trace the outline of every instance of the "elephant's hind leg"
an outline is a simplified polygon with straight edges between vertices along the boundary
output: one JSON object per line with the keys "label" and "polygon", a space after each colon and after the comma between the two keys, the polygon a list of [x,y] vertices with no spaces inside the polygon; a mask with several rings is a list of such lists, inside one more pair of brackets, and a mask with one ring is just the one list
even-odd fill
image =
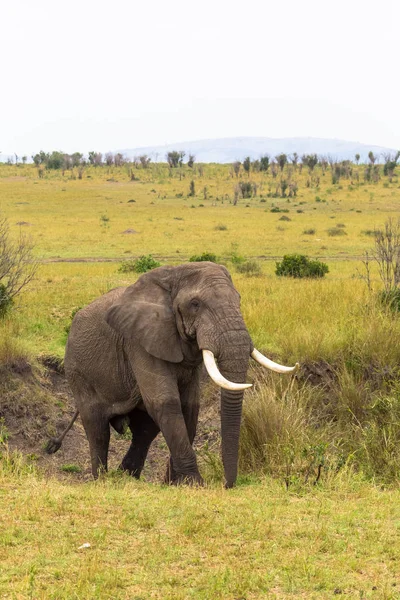
{"label": "elephant's hind leg", "polygon": [[124,470],[134,477],[138,479],[142,471],[150,445],[160,431],[158,426],[148,414],[149,413],[136,409],[130,413],[130,427],[132,434],[132,440],[131,445],[120,466],[120,469]]}
{"label": "elephant's hind leg", "polygon": [[82,421],[89,443],[91,459],[92,473],[95,480],[102,470],[107,471],[107,464],[110,434],[110,428],[109,421],[102,413],[102,407],[91,404],[90,411],[84,409],[80,411]]}

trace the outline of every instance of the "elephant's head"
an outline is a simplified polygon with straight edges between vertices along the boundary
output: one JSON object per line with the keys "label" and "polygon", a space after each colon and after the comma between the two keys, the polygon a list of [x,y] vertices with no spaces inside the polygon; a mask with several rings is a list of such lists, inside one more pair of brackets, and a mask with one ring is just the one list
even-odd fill
{"label": "elephant's head", "polygon": [[222,454],[227,487],[231,487],[235,481],[237,473],[238,450],[243,394],[243,390],[251,385],[245,383],[250,355],[267,367],[287,373],[295,368],[283,367],[264,357],[254,348],[240,311],[240,298],[225,267],[208,262],[186,264],[175,267],[161,267],[141,276],[137,282],[127,288],[117,304],[110,309],[106,318],[108,323],[127,339],[133,339],[140,343],[148,353],[162,360],[177,363],[191,359],[202,352],[205,365],[210,376],[221,389],[221,416]]}

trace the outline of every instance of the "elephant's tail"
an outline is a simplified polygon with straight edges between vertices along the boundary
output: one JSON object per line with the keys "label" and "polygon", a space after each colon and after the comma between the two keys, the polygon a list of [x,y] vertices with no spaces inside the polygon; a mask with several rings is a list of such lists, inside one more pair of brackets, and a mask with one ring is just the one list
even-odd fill
{"label": "elephant's tail", "polygon": [[66,435],[71,428],[79,414],[77,409],[71,420],[66,428],[60,436],[56,438],[50,438],[47,443],[44,449],[48,454],[52,454],[57,452],[60,448],[63,440]]}

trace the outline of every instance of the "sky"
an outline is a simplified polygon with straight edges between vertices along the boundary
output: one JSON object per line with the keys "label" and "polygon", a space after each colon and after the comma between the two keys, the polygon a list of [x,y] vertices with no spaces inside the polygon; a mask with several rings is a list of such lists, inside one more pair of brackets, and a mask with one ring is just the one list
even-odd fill
{"label": "sky", "polygon": [[337,138],[400,149],[400,98],[398,32],[400,17],[400,0],[334,0],[273,0],[204,0],[200,2],[157,0],[69,0],[65,2],[50,0],[0,0],[0,152],[22,155],[44,150],[83,151],[104,151],[200,139],[241,136]]}

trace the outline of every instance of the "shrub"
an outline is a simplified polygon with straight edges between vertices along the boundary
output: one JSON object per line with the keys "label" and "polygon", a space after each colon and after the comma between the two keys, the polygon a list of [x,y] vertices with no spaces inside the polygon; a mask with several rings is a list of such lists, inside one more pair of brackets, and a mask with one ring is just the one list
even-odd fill
{"label": "shrub", "polygon": [[38,262],[33,256],[34,244],[30,238],[21,233],[16,240],[12,240],[10,236],[9,225],[7,219],[0,216],[0,318],[4,316],[11,308],[15,297],[21,292],[23,288],[29,284],[35,276],[38,266]]}
{"label": "shrub", "polygon": [[228,229],[226,225],[224,224],[220,224],[216,225],[214,229],[218,231],[226,231]]}
{"label": "shrub", "polygon": [[316,233],[316,229],[314,228],[307,228],[309,229],[305,229],[303,232],[304,235],[314,235]]}
{"label": "shrub", "polygon": [[332,227],[327,230],[328,235],[332,237],[347,235],[346,231],[343,230],[343,228],[337,227]]}
{"label": "shrub", "polygon": [[262,276],[262,270],[260,264],[256,260],[252,259],[236,265],[236,271],[247,276]]}
{"label": "shrub", "polygon": [[205,252],[200,255],[195,255],[191,257],[190,256],[189,262],[200,262],[207,261],[216,263],[217,261],[217,256],[213,253],[209,252]]}
{"label": "shrub", "polygon": [[129,272],[144,273],[155,268],[160,267],[161,263],[154,259],[151,254],[147,255],[144,255],[134,261],[133,259],[122,262],[118,270],[120,272],[125,273]]}
{"label": "shrub", "polygon": [[284,221],[289,222],[291,221],[290,217],[289,217],[285,215],[284,215],[280,217],[279,220],[280,221]]}
{"label": "shrub", "polygon": [[13,303],[12,297],[11,297],[7,288],[3,283],[0,283],[0,318],[4,317],[11,307]]}
{"label": "shrub", "polygon": [[389,290],[382,290],[378,296],[380,301],[384,306],[388,306],[393,312],[400,312],[400,288],[393,288]]}
{"label": "shrub", "polygon": [[290,211],[287,209],[282,209],[276,206],[270,209],[270,212],[275,213],[287,213]]}
{"label": "shrub", "polygon": [[277,263],[275,273],[279,276],[287,276],[297,278],[322,278],[329,270],[328,265],[317,260],[312,260],[304,255],[296,254],[292,254],[290,255],[285,255],[282,261]]}

